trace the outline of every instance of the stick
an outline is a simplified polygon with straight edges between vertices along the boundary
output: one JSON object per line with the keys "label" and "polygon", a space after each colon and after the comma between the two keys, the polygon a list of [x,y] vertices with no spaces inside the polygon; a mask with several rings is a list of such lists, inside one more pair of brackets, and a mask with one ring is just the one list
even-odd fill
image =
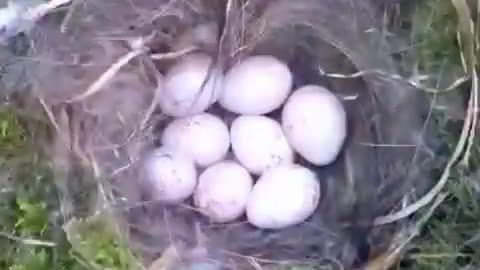
{"label": "stick", "polygon": [[86,91],[79,95],[78,95],[67,101],[67,103],[71,103],[75,102],[80,101],[100,91],[102,87],[112,79],[121,68],[134,58],[146,52],[146,49],[140,50],[135,50],[128,53],[123,56],[119,59],[96,80]]}
{"label": "stick", "polygon": [[27,245],[41,246],[46,247],[55,247],[57,244],[53,242],[44,241],[35,239],[25,238],[18,237],[4,232],[0,232],[0,236],[4,237],[11,240],[20,242]]}

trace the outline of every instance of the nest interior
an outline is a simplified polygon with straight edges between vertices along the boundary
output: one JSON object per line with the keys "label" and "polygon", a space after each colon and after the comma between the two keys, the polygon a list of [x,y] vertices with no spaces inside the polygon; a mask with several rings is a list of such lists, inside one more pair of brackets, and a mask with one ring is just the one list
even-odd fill
{"label": "nest interior", "polygon": [[[373,1],[321,0],[179,1],[129,0],[111,1],[85,0],[50,15],[40,21],[28,35],[30,47],[18,63],[9,66],[11,79],[21,71],[26,86],[17,97],[32,114],[48,112],[54,137],[46,138],[43,145],[58,169],[68,172],[57,180],[64,191],[69,216],[92,213],[99,209],[98,196],[77,196],[86,193],[98,194],[99,186],[112,192],[106,198],[119,214],[118,222],[125,225],[132,248],[141,252],[147,262],[157,257],[172,244],[196,246],[198,231],[204,236],[206,252],[203,256],[231,266],[231,262],[248,258],[270,261],[298,261],[315,265],[335,261],[347,268],[365,263],[376,250],[386,249],[401,224],[374,226],[374,220],[396,208],[407,193],[418,197],[431,184],[429,172],[434,154],[427,122],[428,100],[422,91],[415,89],[403,80],[398,63],[391,55],[392,42],[385,33],[381,6]],[[348,140],[340,157],[331,165],[319,168],[299,159],[301,163],[315,170],[322,184],[322,197],[320,205],[312,216],[302,224],[278,231],[256,229],[241,220],[234,224],[214,225],[189,207],[163,205],[150,199],[138,168],[145,151],[158,144],[157,139],[168,119],[155,108],[156,90],[165,70],[179,55],[159,60],[152,59],[151,54],[167,54],[174,51],[179,37],[184,31],[203,23],[211,23],[218,31],[212,34],[216,41],[194,40],[196,49],[211,55],[218,66],[225,70],[246,56],[260,54],[273,55],[288,63],[294,75],[296,87],[307,84],[319,84],[327,87],[338,95],[347,111],[349,127]],[[94,93],[86,94],[86,90],[120,58],[137,49],[139,40],[145,50],[131,59]],[[214,105],[210,111],[229,121],[235,116]],[[362,71],[361,76],[333,76],[328,74],[351,74]],[[278,119],[279,110],[269,115]]]}

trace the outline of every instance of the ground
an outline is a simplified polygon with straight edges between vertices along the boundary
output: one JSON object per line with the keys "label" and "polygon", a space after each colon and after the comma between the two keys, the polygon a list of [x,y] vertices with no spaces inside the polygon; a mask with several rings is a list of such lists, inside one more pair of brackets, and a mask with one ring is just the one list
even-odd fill
{"label": "ground", "polygon": [[[26,129],[23,124],[26,119],[21,113],[6,105],[0,111],[0,251],[0,269],[17,270],[38,270],[63,269],[68,270],[95,269],[129,270],[138,267],[131,259],[131,255],[113,233],[106,230],[102,220],[86,220],[71,224],[65,229],[60,222],[62,214],[58,196],[48,164],[44,164],[42,158],[33,154],[32,128]],[[477,141],[469,151],[470,155],[468,164],[458,164],[452,172],[444,189],[447,196],[421,228],[420,234],[407,247],[401,261],[392,267],[396,269],[478,269],[480,265],[480,170],[480,145]],[[411,27],[411,44],[418,54],[418,73],[430,75],[424,82],[433,88],[444,88],[470,71],[475,72],[477,48],[472,48],[473,58],[465,41],[460,47],[458,31],[464,29],[459,18],[459,4],[466,3],[462,0],[426,0],[415,6],[413,19],[406,20]],[[440,127],[438,132],[445,146],[445,152],[438,159],[448,159],[452,152],[458,139],[458,131],[463,124],[462,96],[466,95],[471,88],[468,80],[447,95],[432,96],[436,101],[434,112]],[[475,12],[475,1],[467,1]],[[69,234],[73,229],[77,234]],[[477,31],[472,32],[476,37]]]}

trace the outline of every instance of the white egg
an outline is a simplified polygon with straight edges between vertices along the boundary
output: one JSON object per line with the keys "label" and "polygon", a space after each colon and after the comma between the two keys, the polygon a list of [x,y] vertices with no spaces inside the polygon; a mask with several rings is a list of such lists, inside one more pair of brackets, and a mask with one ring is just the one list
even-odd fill
{"label": "white egg", "polygon": [[148,184],[153,199],[169,203],[177,203],[184,200],[193,194],[197,181],[197,172],[193,160],[177,151],[167,147],[161,147],[150,152],[145,159],[143,166],[145,179]]}
{"label": "white egg", "polygon": [[232,221],[240,216],[244,213],[253,184],[253,179],[245,168],[233,161],[223,161],[213,165],[205,170],[200,176],[198,180],[198,185],[194,194],[194,203],[196,207],[213,221],[221,223]]}
{"label": "white egg", "polygon": [[224,90],[219,100],[219,104],[227,110],[236,113],[246,115],[259,115],[268,113],[280,107],[288,97],[292,87],[293,77],[287,65],[274,57],[273,56],[254,56],[247,58],[243,61],[236,64],[226,73],[225,78]]}
{"label": "white egg", "polygon": [[285,134],[291,146],[303,157],[310,162],[316,165],[326,165],[334,161],[339,154],[346,138],[347,132],[347,119],[346,113],[342,105],[335,95],[326,88],[314,85],[308,85],[300,88],[291,95],[284,106],[282,114],[282,126]]}
{"label": "white egg", "polygon": [[252,174],[260,174],[267,169],[284,164],[289,164],[293,162],[294,157],[294,153],[285,136],[279,123],[265,116],[240,116],[234,120],[231,126],[230,135],[233,152],[238,161],[249,170]]}
{"label": "white egg", "polygon": [[214,103],[218,100],[220,94],[223,88],[223,74],[219,68],[213,67],[209,75],[209,70],[212,63],[212,58],[205,54],[196,53],[187,55],[180,60],[169,69],[165,77],[164,84],[159,97],[159,105],[164,114],[176,117],[180,117],[194,115],[205,111]]}
{"label": "white egg", "polygon": [[298,224],[304,221],[312,215],[319,203],[320,197],[320,185],[316,176],[312,171],[299,165],[294,165],[290,164],[274,168],[268,170],[262,175],[254,186],[248,201],[246,213],[249,223],[259,228],[266,229],[279,229]]}
{"label": "white egg", "polygon": [[230,144],[229,130],[225,123],[218,117],[208,113],[202,113],[198,115],[175,119],[164,129],[161,139],[163,145],[171,146],[173,149],[181,151],[193,159],[197,165],[204,167],[208,166],[224,158],[228,151]]}

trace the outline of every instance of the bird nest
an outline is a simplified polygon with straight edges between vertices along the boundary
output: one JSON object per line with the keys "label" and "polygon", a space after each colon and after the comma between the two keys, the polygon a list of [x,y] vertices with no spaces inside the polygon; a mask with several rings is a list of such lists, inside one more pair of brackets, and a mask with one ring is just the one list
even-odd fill
{"label": "bird nest", "polygon": [[[85,0],[81,1],[61,1],[37,17],[33,11],[23,20],[35,23],[30,25],[18,20],[15,27],[24,27],[25,34],[7,38],[11,53],[21,60],[6,66],[6,82],[15,82],[19,90],[12,94],[21,106],[35,115],[41,113],[49,117],[51,132],[40,145],[56,167],[58,184],[64,192],[64,212],[66,219],[113,213],[116,222],[127,237],[130,248],[139,254],[145,266],[175,247],[184,264],[206,261],[219,262],[222,267],[299,264],[318,266],[326,264],[348,269],[360,266],[372,259],[396,248],[399,239],[404,239],[405,228],[409,229],[411,209],[405,206],[423,196],[432,183],[430,173],[435,152],[431,145],[432,135],[428,119],[429,102],[426,95],[401,70],[401,61],[392,57],[392,50],[400,41],[387,30],[383,18],[384,6],[372,1],[322,0],[238,0],[178,1],[156,0]],[[271,55],[287,63],[293,74],[294,88],[306,84],[324,85],[339,97],[348,115],[348,136],[342,152],[335,162],[327,166],[313,167],[322,185],[321,201],[314,214],[303,223],[280,230],[264,230],[253,227],[241,219],[234,223],[212,224],[188,203],[175,206],[165,205],[149,198],[139,172],[139,162],[144,153],[159,143],[158,138],[169,119],[158,110],[158,85],[168,68],[177,60],[192,52],[203,52],[214,58],[213,65],[224,70],[250,55]],[[214,105],[210,110],[225,118],[231,117]],[[205,25],[206,29],[191,32],[198,25]]]}

